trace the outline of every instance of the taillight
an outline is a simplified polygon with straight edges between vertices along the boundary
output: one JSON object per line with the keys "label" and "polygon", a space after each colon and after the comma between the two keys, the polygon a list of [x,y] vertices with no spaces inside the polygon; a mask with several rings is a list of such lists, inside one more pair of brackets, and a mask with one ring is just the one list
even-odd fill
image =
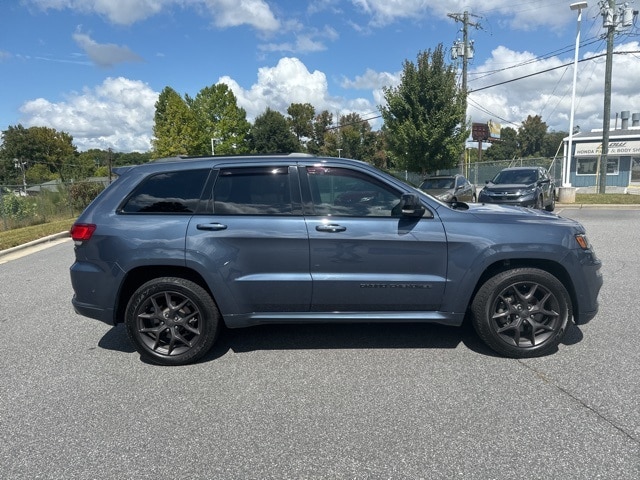
{"label": "taillight", "polygon": [[89,241],[96,229],[96,224],[90,224],[76,223],[71,227],[70,234],[72,239],[77,242]]}

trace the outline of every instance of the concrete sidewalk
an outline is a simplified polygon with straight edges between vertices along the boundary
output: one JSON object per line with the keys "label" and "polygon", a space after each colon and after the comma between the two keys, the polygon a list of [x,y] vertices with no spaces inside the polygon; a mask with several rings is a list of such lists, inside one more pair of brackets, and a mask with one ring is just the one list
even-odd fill
{"label": "concrete sidewalk", "polygon": [[23,250],[31,247],[40,246],[44,244],[57,242],[59,240],[68,238],[70,235],[69,231],[66,231],[51,235],[17,246],[9,248],[4,250],[0,250],[0,258]]}

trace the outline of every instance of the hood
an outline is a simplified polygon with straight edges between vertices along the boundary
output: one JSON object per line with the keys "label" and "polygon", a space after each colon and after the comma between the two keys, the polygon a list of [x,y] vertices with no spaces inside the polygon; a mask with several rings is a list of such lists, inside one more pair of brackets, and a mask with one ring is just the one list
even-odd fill
{"label": "hood", "polygon": [[471,214],[482,220],[488,220],[501,222],[516,221],[532,221],[574,224],[578,223],[573,220],[558,216],[557,214],[543,210],[509,205],[495,204],[473,204],[468,204],[467,213]]}
{"label": "hood", "polygon": [[536,184],[535,183],[527,184],[495,184],[490,182],[483,187],[488,190],[495,191],[511,191],[527,189],[531,189],[535,188]]}
{"label": "hood", "polygon": [[433,196],[440,195],[447,193],[451,193],[452,189],[448,188],[444,189],[424,189],[423,191]]}

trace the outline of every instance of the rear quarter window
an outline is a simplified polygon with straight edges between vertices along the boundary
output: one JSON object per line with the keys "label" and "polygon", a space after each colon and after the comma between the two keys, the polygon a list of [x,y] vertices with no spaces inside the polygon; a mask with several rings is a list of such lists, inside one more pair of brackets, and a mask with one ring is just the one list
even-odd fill
{"label": "rear quarter window", "polygon": [[119,210],[120,213],[160,213],[191,214],[196,212],[200,203],[201,194],[209,173],[208,169],[190,170],[158,173],[149,177],[136,187]]}

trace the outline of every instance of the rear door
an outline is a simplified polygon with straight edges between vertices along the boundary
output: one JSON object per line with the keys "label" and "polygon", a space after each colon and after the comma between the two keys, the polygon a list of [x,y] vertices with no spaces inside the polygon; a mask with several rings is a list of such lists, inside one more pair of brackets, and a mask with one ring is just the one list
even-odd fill
{"label": "rear door", "polygon": [[313,282],[311,311],[434,311],[440,308],[445,286],[447,259],[447,249],[444,229],[438,218],[402,218],[399,207],[401,195],[407,192],[367,171],[353,167],[323,165],[302,167],[301,176],[303,196],[305,200],[305,215],[310,241],[310,269]]}
{"label": "rear door", "polygon": [[216,173],[205,211],[194,216],[188,228],[186,243],[187,264],[200,271],[207,280],[223,314],[241,314],[280,311],[308,311],[311,298],[311,278],[309,272],[309,243],[301,206],[297,171],[295,167],[283,164],[262,164],[257,165],[221,167]]}

